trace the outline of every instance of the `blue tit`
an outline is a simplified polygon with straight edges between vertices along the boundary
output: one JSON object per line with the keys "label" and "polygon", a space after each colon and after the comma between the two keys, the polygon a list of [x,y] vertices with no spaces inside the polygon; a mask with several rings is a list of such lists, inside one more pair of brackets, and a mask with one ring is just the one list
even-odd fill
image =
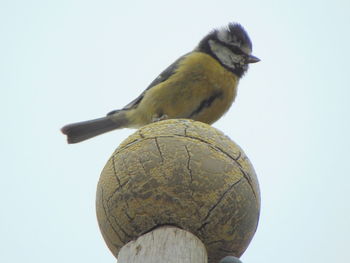
{"label": "blue tit", "polygon": [[242,262],[239,258],[232,256],[227,256],[223,258],[222,258],[219,263],[242,263]]}
{"label": "blue tit", "polygon": [[77,143],[109,131],[122,128],[137,128],[153,122],[166,119],[185,118],[211,124],[218,120],[230,107],[236,97],[238,84],[240,79],[248,69],[248,64],[260,61],[257,57],[252,55],[252,42],[244,29],[239,23],[231,23],[225,27],[213,30],[202,39],[196,48],[178,59],[161,73],[146,89],[141,95],[121,109],[112,111],[104,117],[92,120],[70,124],[63,127],[61,131],[67,135],[68,143]]}

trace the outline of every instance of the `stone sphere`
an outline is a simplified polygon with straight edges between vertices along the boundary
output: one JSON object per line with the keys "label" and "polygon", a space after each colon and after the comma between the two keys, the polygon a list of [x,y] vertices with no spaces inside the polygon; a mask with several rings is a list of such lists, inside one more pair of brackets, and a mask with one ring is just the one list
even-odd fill
{"label": "stone sphere", "polygon": [[204,123],[181,119],[172,119],[158,122],[142,127],[124,141],[116,150],[106,164],[101,174],[97,189],[96,206],[98,222],[104,239],[112,253],[117,257],[122,246],[159,226],[168,225],[176,226],[194,234],[203,242],[207,249],[209,262],[216,262],[228,255],[241,256],[248,246],[257,228],[260,208],[260,195],[258,183],[253,167],[242,149],[220,131]]}

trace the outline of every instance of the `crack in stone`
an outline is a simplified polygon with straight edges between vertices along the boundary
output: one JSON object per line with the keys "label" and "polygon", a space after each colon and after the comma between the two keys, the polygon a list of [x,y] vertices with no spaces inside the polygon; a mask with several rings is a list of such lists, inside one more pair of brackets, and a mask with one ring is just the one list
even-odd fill
{"label": "crack in stone", "polygon": [[125,210],[125,214],[127,218],[128,218],[130,223],[135,219],[129,215],[127,211],[128,210]]}
{"label": "crack in stone", "polygon": [[[188,138],[202,142],[206,144],[212,148],[217,150],[223,153],[228,156],[232,159],[234,160],[238,160],[241,156],[241,152],[240,151],[238,157],[234,158],[232,156],[222,149],[216,146],[212,145],[207,141],[193,136],[188,136],[187,133],[187,127],[184,132],[184,135],[180,134],[168,135],[153,137],[143,137],[142,140],[138,139],[133,140],[122,148],[118,150],[115,154],[121,152],[121,151],[126,149],[133,145],[135,142],[147,140],[156,140],[159,138],[168,138],[179,137]],[[157,144],[159,143],[157,142],[156,142]],[[158,145],[157,145],[158,147],[160,146]]]}
{"label": "crack in stone", "polygon": [[139,162],[141,165],[146,175],[148,175],[148,174],[143,162],[139,156],[138,158]]}
{"label": "crack in stone", "polygon": [[130,180],[127,180],[127,181],[120,185],[120,187],[117,187],[113,192],[107,199],[108,200],[106,200],[108,204],[110,201],[119,190],[127,184]]}
{"label": "crack in stone", "polygon": [[190,182],[190,186],[189,186],[191,193],[191,197],[193,200],[194,191],[192,186],[193,180],[193,172],[190,166],[191,158],[190,152],[189,151],[186,145],[184,146],[188,156],[187,167],[188,172],[189,170]]}
{"label": "crack in stone", "polygon": [[232,190],[234,186],[241,182],[241,181],[243,178],[246,179],[245,177],[242,177],[242,178],[231,185],[219,198],[216,202],[209,210],[207,214],[203,220],[204,223],[197,229],[197,231],[201,231],[209,222],[206,222],[206,221],[210,216],[213,210],[219,205],[226,195],[226,194]]}
{"label": "crack in stone", "polygon": [[235,157],[236,162],[237,161],[241,158],[241,156],[242,154],[240,150],[236,159]]}
{"label": "crack in stone", "polygon": [[129,215],[128,211],[129,209],[129,205],[127,199],[124,199],[124,200],[126,207],[125,211],[124,211],[126,215],[129,220],[129,222],[132,222],[135,218]]}
{"label": "crack in stone", "polygon": [[158,142],[158,137],[154,137],[153,139],[154,139],[158,150],[161,158],[162,164],[164,161],[164,159]]}
{"label": "crack in stone", "polygon": [[119,149],[116,149],[118,150],[114,153],[116,154],[122,151],[123,150],[128,148],[133,145],[133,144],[138,142],[141,141],[142,139],[140,140],[139,138],[137,139],[133,139],[135,140],[131,141],[126,145]]}
{"label": "crack in stone", "polygon": [[195,231],[200,231],[210,222],[205,222]]}
{"label": "crack in stone", "polygon": [[[207,144],[213,149],[217,150],[225,155],[234,161],[235,161],[236,164],[240,167],[241,167],[241,165],[238,161],[241,156],[241,151],[239,151],[238,157],[235,158],[228,153],[222,149],[216,146],[212,145],[207,142],[203,140],[202,142],[206,143]],[[196,138],[191,138],[194,139]]]}
{"label": "crack in stone", "polygon": [[[111,226],[111,227],[118,236],[120,238],[121,238],[116,230],[114,226],[110,220],[109,217],[111,217],[114,219],[114,222],[118,227],[124,234],[124,235],[130,239],[131,238],[132,238],[121,226],[118,222],[116,217],[109,211],[110,209],[109,208],[108,203],[113,196],[116,192],[116,191],[108,198],[107,203],[107,209],[106,211],[105,205],[104,208],[106,214],[108,209],[109,212],[109,216],[108,218],[107,216],[107,220]],[[125,243],[123,240],[124,239],[119,239],[122,241]]]}
{"label": "crack in stone", "polygon": [[251,187],[253,193],[256,200],[260,200],[259,199],[256,195],[254,185],[253,185],[251,180],[250,178],[245,171],[241,168],[240,169],[240,170],[244,177],[247,181],[250,186],[250,189]]}
{"label": "crack in stone", "polygon": [[[114,222],[119,228],[123,233],[124,235],[130,239],[134,238],[128,234],[118,222],[116,217],[111,213],[110,212],[110,216],[114,219]],[[114,229],[113,226],[112,228]]]}
{"label": "crack in stone", "polygon": [[[106,219],[110,226],[113,230],[114,232],[118,237],[121,242],[126,243],[125,241],[119,234],[114,227],[112,223],[109,218],[108,213],[107,215],[107,210],[110,210],[107,208],[106,207],[104,203],[104,197],[103,199],[104,193],[102,186],[100,189],[101,189],[102,206],[103,210],[105,214]],[[115,247],[119,247],[117,245],[113,244]],[[107,236],[107,234],[104,235]],[[110,240],[109,237],[108,239]]]}
{"label": "crack in stone", "polygon": [[114,175],[118,183],[119,187],[121,187],[121,183],[119,177],[117,175],[115,164],[114,154],[112,157],[112,164]]}
{"label": "crack in stone", "polygon": [[184,136],[187,137],[187,131],[189,127],[186,123],[185,125],[184,132]]}
{"label": "crack in stone", "polygon": [[[205,143],[206,144],[213,149],[217,150],[222,153],[226,155],[231,159],[235,161],[237,161],[241,156],[241,151],[239,151],[238,157],[235,158],[233,157],[228,153],[222,149],[216,146],[209,144],[211,143],[207,141],[200,138],[195,137],[191,136],[187,136],[185,132],[185,135],[177,134],[171,135],[173,136],[168,135],[153,137],[144,138],[144,140],[156,140],[157,146],[159,150],[158,139],[159,138],[170,138],[177,137],[188,138]],[[127,148],[129,145],[128,143],[123,149]],[[237,164],[240,166],[241,166],[239,163]],[[134,142],[135,141],[131,142],[134,143]]]}
{"label": "crack in stone", "polygon": [[190,169],[191,156],[189,151],[186,145],[185,144],[185,148],[188,156],[187,166],[188,172],[189,170],[190,180],[191,185],[193,181],[193,175],[191,167]]}

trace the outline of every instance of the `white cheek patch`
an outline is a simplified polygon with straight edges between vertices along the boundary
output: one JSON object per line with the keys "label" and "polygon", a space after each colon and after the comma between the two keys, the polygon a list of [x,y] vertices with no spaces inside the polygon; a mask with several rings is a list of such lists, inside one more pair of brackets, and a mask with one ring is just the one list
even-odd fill
{"label": "white cheek patch", "polygon": [[235,68],[235,64],[239,64],[243,65],[244,63],[244,58],[241,56],[234,53],[229,49],[212,40],[209,40],[209,45],[212,51],[223,64],[229,67],[234,69]]}

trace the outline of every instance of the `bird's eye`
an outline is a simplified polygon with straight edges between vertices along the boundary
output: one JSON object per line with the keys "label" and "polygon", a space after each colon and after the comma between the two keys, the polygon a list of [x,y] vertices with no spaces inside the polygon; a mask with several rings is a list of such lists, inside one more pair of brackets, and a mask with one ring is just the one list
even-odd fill
{"label": "bird's eye", "polygon": [[240,44],[239,41],[238,41],[236,36],[234,35],[232,36],[231,34],[231,39],[229,41],[231,44],[238,45]]}
{"label": "bird's eye", "polygon": [[246,55],[239,47],[235,46],[230,46],[231,51],[236,54],[239,55]]}

